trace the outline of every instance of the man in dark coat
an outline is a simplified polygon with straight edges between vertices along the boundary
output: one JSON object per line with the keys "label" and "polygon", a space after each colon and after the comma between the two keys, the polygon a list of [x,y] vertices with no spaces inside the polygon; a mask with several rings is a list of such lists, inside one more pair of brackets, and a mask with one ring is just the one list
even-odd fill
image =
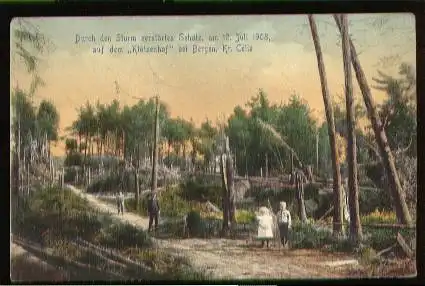
{"label": "man in dark coat", "polygon": [[149,233],[152,229],[152,225],[154,221],[155,223],[155,229],[157,229],[158,225],[158,217],[160,213],[159,201],[158,203],[158,201],[156,192],[153,192],[150,197],[148,201],[148,209],[149,223],[149,227],[148,229]]}

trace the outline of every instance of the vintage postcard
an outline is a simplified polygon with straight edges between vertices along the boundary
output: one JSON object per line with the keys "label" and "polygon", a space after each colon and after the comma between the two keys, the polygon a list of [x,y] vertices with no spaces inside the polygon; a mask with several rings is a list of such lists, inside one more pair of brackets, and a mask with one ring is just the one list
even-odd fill
{"label": "vintage postcard", "polygon": [[364,278],[369,277],[416,277],[416,235],[417,149],[415,17],[411,14],[390,14],[171,16],[16,18],[11,22],[10,102],[11,106],[11,279],[15,281],[171,280]]}

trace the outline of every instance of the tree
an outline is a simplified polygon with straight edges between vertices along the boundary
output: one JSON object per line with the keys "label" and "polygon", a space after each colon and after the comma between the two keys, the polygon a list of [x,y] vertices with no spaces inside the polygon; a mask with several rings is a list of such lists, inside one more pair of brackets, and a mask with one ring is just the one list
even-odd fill
{"label": "tree", "polygon": [[38,86],[44,85],[44,82],[39,75],[38,72],[39,65],[41,61],[41,56],[45,55],[51,51],[54,47],[53,43],[35,26],[27,20],[21,18],[16,20],[16,25],[12,26],[13,39],[12,41],[14,46],[13,61],[17,58],[23,62],[26,68],[28,73],[33,77],[29,88],[28,95],[31,97],[35,92]]}
{"label": "tree", "polygon": [[[245,111],[239,106],[235,106],[233,113],[228,120],[228,124],[227,133],[229,137],[230,143],[237,148],[235,155],[238,158],[243,158],[243,160],[240,159],[236,161],[240,164],[235,167],[239,170],[244,170],[245,175],[248,176],[248,148],[251,139],[248,120],[249,119]],[[238,173],[243,173],[239,171]]]}
{"label": "tree", "polygon": [[[44,134],[46,136],[49,143],[52,141],[57,141],[58,139],[59,119],[59,115],[57,110],[55,106],[49,101],[43,100],[38,107],[37,120],[38,137],[44,138]],[[50,154],[50,147],[49,152]]]}
{"label": "tree", "polygon": [[336,136],[332,102],[329,94],[322,52],[316,26],[313,15],[308,15],[309,22],[317,58],[319,73],[321,84],[327,122],[328,124],[328,129],[331,152],[333,175],[334,208],[333,225],[334,234],[343,234],[343,205],[341,185],[341,178],[340,169],[338,161],[338,154],[336,146]]}
{"label": "tree", "polygon": [[153,154],[152,175],[152,184],[151,188],[152,192],[156,191],[157,185],[157,178],[158,166],[157,168],[158,160],[158,148],[159,128],[159,109],[160,107],[158,95],[155,99],[156,100],[155,119],[153,145],[154,150]]}
{"label": "tree", "polygon": [[[18,143],[10,145],[16,147],[13,154],[12,167],[13,173],[12,188],[16,194],[18,191],[20,186],[20,182],[19,178],[21,173],[21,153],[23,149],[21,147],[21,139],[23,139],[21,128],[21,117],[26,115],[18,108],[28,106],[33,103],[26,104],[22,97],[26,96],[30,97],[34,94],[38,86],[45,84],[38,74],[38,67],[41,60],[39,56],[49,51],[49,48],[53,47],[52,43],[35,27],[29,22],[23,19],[17,19],[16,24],[12,21],[12,43],[14,47],[12,54],[12,64],[18,60],[23,61],[28,73],[32,76],[32,79],[28,93],[17,87],[14,91],[16,102],[13,106],[11,113],[12,121],[11,125],[15,127],[11,140]],[[33,109],[29,116],[35,115]],[[14,96],[12,95],[12,101]]]}
{"label": "tree", "polygon": [[257,95],[251,98],[247,105],[250,109],[250,115],[254,123],[250,126],[253,128],[253,132],[257,134],[256,138],[258,146],[257,152],[258,156],[260,170],[265,170],[265,176],[268,177],[269,165],[269,156],[272,152],[272,142],[262,136],[261,127],[257,123],[258,119],[264,122],[273,124],[276,120],[277,115],[276,111],[277,107],[271,105],[267,96],[264,90],[260,89]]}
{"label": "tree", "polygon": [[213,166],[211,164],[214,159],[215,161],[215,152],[218,147],[216,143],[216,137],[219,136],[219,132],[212,124],[210,120],[206,119],[201,125],[197,132],[197,140],[192,140],[192,142],[195,152],[203,156],[204,162],[204,171],[209,172]]}
{"label": "tree", "polygon": [[[413,224],[405,199],[401,184],[395,166],[393,154],[392,154],[383,125],[377,113],[367,81],[358,59],[356,51],[351,39],[349,39],[350,45],[351,62],[355,71],[357,80],[361,90],[367,111],[368,116],[371,122],[372,127],[381,157],[383,162],[395,207],[397,218],[399,222],[410,226]],[[340,19],[338,17],[334,16],[336,22],[339,30],[341,31],[342,27]]]}
{"label": "tree", "polygon": [[399,66],[399,78],[395,78],[380,71],[378,71],[379,78],[373,78],[376,84],[373,88],[384,91],[388,97],[379,107],[379,116],[388,137],[388,142],[392,150],[400,149],[412,156],[416,156],[417,125],[416,118],[416,79],[414,70],[412,66],[404,63]]}
{"label": "tree", "polygon": [[77,152],[78,145],[76,139],[72,138],[67,138],[65,141],[65,148],[67,155],[69,155]]}
{"label": "tree", "polygon": [[[278,132],[283,135],[285,140],[293,149],[297,154],[302,165],[297,166],[303,170],[305,166],[313,164],[313,160],[315,152],[315,135],[317,131],[315,120],[311,117],[311,111],[307,103],[294,93],[289,99],[288,103],[282,106],[278,115],[276,126]],[[287,150],[282,150],[282,153],[285,154],[287,158],[291,158],[291,153],[287,152]]]}
{"label": "tree", "polygon": [[348,165],[348,196],[350,220],[350,240],[355,244],[359,244],[362,238],[362,233],[359,210],[359,193],[357,173],[357,150],[355,128],[355,112],[353,94],[352,79],[350,55],[350,48],[348,38],[348,30],[347,15],[340,15],[342,27],[341,31],[342,41],[343,60],[345,83],[346,107],[347,116],[346,119],[347,123],[348,145],[347,151]]}
{"label": "tree", "polygon": [[223,193],[222,197],[223,205],[223,214],[222,235],[227,236],[230,230],[233,230],[236,222],[235,215],[236,211],[234,193],[234,176],[233,161],[230,152],[229,140],[227,136],[225,136],[224,131],[220,148],[222,152],[220,159],[220,166],[222,182]]}

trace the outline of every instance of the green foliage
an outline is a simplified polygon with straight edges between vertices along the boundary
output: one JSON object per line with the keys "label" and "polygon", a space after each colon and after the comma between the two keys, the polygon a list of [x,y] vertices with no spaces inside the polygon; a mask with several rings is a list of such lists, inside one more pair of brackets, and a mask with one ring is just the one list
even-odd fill
{"label": "green foliage", "polygon": [[[296,208],[295,210],[297,204],[296,199],[296,188],[272,189],[265,189],[251,188],[249,195],[253,196],[257,204],[263,205],[267,205],[270,199],[273,209],[277,211],[279,207],[279,202],[283,201],[287,202],[288,210],[296,216]],[[313,200],[319,205],[319,209],[313,213],[308,213],[308,215],[319,216],[323,209],[328,210],[329,202],[319,195],[318,189],[317,185],[311,184],[307,184],[304,189],[304,200]],[[325,207],[321,208],[323,205],[327,205]]]}
{"label": "green foliage", "polygon": [[359,191],[359,209],[361,214],[368,214],[372,212],[376,209],[379,209],[389,211],[393,209],[392,206],[390,195],[387,190],[379,189],[374,190],[370,189],[364,189]]}
{"label": "green foliage", "polygon": [[199,212],[197,211],[190,211],[187,215],[187,224],[189,235],[192,237],[199,237],[203,235],[204,233],[204,225]]}
{"label": "green foliage", "polygon": [[378,71],[379,78],[372,78],[377,85],[373,88],[383,91],[387,94],[387,98],[380,107],[379,114],[384,125],[390,147],[393,150],[409,147],[408,152],[409,156],[416,156],[417,121],[416,120],[416,77],[414,68],[410,64],[402,63],[399,68],[398,77],[389,76],[382,72]]}
{"label": "green foliage", "polygon": [[59,117],[58,111],[52,103],[43,100],[40,104],[37,112],[37,107],[33,104],[29,94],[20,89],[15,89],[12,94],[12,113],[13,113],[11,130],[14,134],[15,142],[17,142],[18,134],[18,130],[20,127],[21,147],[22,157],[24,148],[29,148],[30,138],[33,140],[36,139],[40,142],[44,139],[44,135],[47,134],[47,138],[49,141],[53,141],[57,140]]}
{"label": "green foliage", "polygon": [[287,159],[290,154],[287,148],[267,132],[257,123],[257,118],[274,128],[282,139],[299,154],[301,161],[305,164],[309,164],[313,163],[315,148],[313,142],[315,142],[316,124],[307,103],[299,97],[293,94],[288,103],[279,105],[271,105],[264,91],[260,90],[257,96],[252,98],[247,104],[249,110],[246,111],[239,106],[235,107],[234,112],[228,120],[228,127],[226,131],[229,137],[232,148],[236,151],[238,173],[243,174],[247,172],[251,175],[257,173],[259,169],[265,165],[265,155],[268,154],[270,168],[289,171],[290,163]]}
{"label": "green foliage", "polygon": [[313,225],[309,223],[305,224],[298,223],[294,223],[290,232],[290,240],[291,248],[316,249],[322,248],[325,245],[329,244],[333,244],[335,242],[330,231],[326,229],[316,229]]}
{"label": "green foliage", "polygon": [[395,224],[397,223],[397,219],[395,213],[392,211],[379,211],[378,209],[374,209],[376,210],[372,212],[367,215],[365,215],[361,216],[361,223],[366,225],[375,224]]}
{"label": "green foliage", "polygon": [[104,192],[107,193],[114,192],[118,191],[120,185],[122,181],[121,182],[122,176],[118,173],[111,173],[107,175],[97,179],[97,180],[90,184],[87,188],[87,192],[90,193]]}
{"label": "green foliage", "polygon": [[76,237],[91,238],[97,235],[102,225],[97,219],[98,214],[91,211],[87,201],[77,196],[68,189],[60,190],[56,187],[41,190],[37,192],[30,198],[20,201],[21,207],[19,212],[13,212],[13,220],[14,232],[31,238],[36,241],[43,242],[47,241],[52,237],[59,237],[71,239],[75,239]]}
{"label": "green foliage", "polygon": [[113,224],[109,225],[106,229],[102,229],[102,235],[97,239],[98,243],[102,244],[108,247],[112,247],[118,249],[122,249],[132,247],[146,248],[151,246],[152,242],[151,238],[147,234],[147,233],[139,229],[128,223],[124,224],[118,223],[120,224]]}
{"label": "green foliage", "polygon": [[39,134],[46,134],[49,141],[57,141],[58,137],[59,119],[59,114],[55,106],[49,101],[43,100],[40,104],[38,108],[37,118],[37,122],[38,130]]}
{"label": "green foliage", "polygon": [[27,147],[29,143],[28,138],[29,133],[33,138],[36,134],[36,109],[30,100],[29,96],[22,90],[18,89],[13,92],[12,97],[12,104],[15,116],[12,127],[15,133],[17,139],[18,126],[20,125],[22,145]]}
{"label": "green foliage", "polygon": [[254,212],[245,210],[237,210],[236,213],[236,222],[242,224],[247,224],[252,223],[256,221],[256,216]]}
{"label": "green foliage", "polygon": [[[182,217],[188,213],[192,209],[193,205],[189,202],[185,201],[180,195],[180,190],[177,186],[177,188],[170,189],[159,193],[158,198],[159,204],[161,211],[161,215],[167,217]],[[139,214],[140,214],[146,217],[147,213],[148,196],[143,196],[139,202]],[[135,199],[131,198],[125,201],[125,208],[129,211],[136,212],[136,204]]]}
{"label": "green foliage", "polygon": [[222,190],[221,186],[213,183],[203,182],[206,180],[199,177],[192,177],[183,182],[180,187],[181,191],[181,197],[186,200],[189,201],[205,202],[208,201],[216,205],[222,205]]}
{"label": "green foliage", "polygon": [[412,230],[408,229],[384,228],[370,227],[363,226],[363,231],[365,238],[365,242],[364,240],[365,245],[372,247],[374,249],[381,250],[389,247],[396,242],[397,233],[401,232],[399,233],[408,241],[410,241],[416,236],[416,232],[413,228]]}
{"label": "green foliage", "polygon": [[[82,154],[80,153],[71,153],[67,155],[64,162],[64,166],[82,166],[83,158]],[[71,174],[70,176],[72,176]]]}

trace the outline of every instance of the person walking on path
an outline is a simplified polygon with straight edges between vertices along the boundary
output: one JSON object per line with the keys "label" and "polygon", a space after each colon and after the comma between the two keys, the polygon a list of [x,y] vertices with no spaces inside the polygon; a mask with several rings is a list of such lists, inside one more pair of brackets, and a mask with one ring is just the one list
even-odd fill
{"label": "person walking on path", "polygon": [[120,191],[117,196],[117,202],[118,214],[119,214],[123,215],[124,209],[124,201],[125,199],[123,194],[122,191]]}
{"label": "person walking on path", "polygon": [[158,200],[156,192],[153,192],[151,195],[150,199],[148,201],[148,207],[149,225],[148,230],[149,232],[153,230],[152,229],[153,221],[155,224],[155,230],[157,229],[158,225],[158,218],[160,213],[160,209]]}
{"label": "person walking on path", "polygon": [[286,207],[286,202],[282,201],[281,203],[280,201],[280,209],[277,215],[277,218],[278,222],[281,241],[283,247],[286,247],[287,245],[289,235],[289,231],[291,228],[291,215],[289,211]]}

